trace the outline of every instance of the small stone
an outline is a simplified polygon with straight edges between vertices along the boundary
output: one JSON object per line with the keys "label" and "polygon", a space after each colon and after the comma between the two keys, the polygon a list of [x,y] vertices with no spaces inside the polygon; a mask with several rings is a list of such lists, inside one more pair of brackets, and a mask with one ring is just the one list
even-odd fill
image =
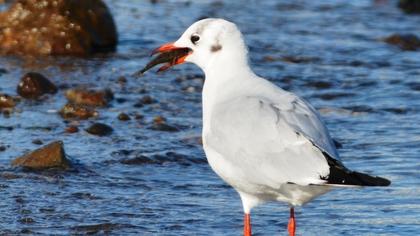
{"label": "small stone", "polygon": [[116,98],[116,102],[120,104],[123,103],[127,102],[127,99],[125,98]]}
{"label": "small stone", "polygon": [[0,145],[0,152],[2,152],[6,150],[7,149],[6,146],[2,145]]}
{"label": "small stone", "polygon": [[79,131],[79,128],[76,126],[71,125],[67,127],[66,126],[65,132],[68,133],[75,133]]}
{"label": "small stone", "polygon": [[78,119],[87,119],[89,118],[98,116],[98,112],[94,109],[90,107],[82,105],[73,104],[69,103],[64,106],[60,111],[60,115],[65,119],[73,119],[71,118]]}
{"label": "small stone", "polygon": [[42,140],[38,139],[36,139],[32,141],[32,143],[38,145],[42,145],[43,144]]}
{"label": "small stone", "polygon": [[151,97],[152,96],[146,95],[140,99],[134,106],[137,107],[142,107],[142,106],[151,104],[156,103],[156,100]]}
{"label": "small stone", "polygon": [[16,167],[17,166],[24,167],[30,169],[38,170],[52,168],[61,168],[66,169],[71,166],[70,162],[65,156],[65,154],[62,141],[56,141],[51,143],[24,155],[12,161],[12,166]]}
{"label": "small stone", "polygon": [[314,57],[296,56],[284,56],[280,59],[285,62],[298,64],[303,63],[311,63],[319,61],[319,58]]}
{"label": "small stone", "polygon": [[101,123],[95,123],[90,126],[90,127],[86,129],[86,133],[87,132],[93,135],[101,136],[105,136],[109,135],[113,132],[113,128],[105,124]]}
{"label": "small stone", "polygon": [[121,113],[118,115],[118,119],[122,121],[127,121],[131,119],[126,113]]}
{"label": "small stone", "polygon": [[153,124],[150,128],[150,129],[158,131],[175,132],[179,131],[179,129],[173,126],[169,125],[165,123],[161,124]]}
{"label": "small stone", "polygon": [[420,49],[420,38],[413,34],[394,34],[384,39],[385,42],[399,47],[399,48],[403,50],[414,51],[418,49]]}
{"label": "small stone", "polygon": [[72,103],[81,105],[98,106],[106,106],[113,98],[113,94],[111,90],[110,89],[100,90],[99,91],[83,89],[70,89],[66,91],[66,96],[68,100]]}
{"label": "small stone", "polygon": [[11,96],[4,94],[0,94],[0,109],[7,108],[11,108],[15,107],[16,104],[14,100]]}
{"label": "small stone", "polygon": [[156,124],[161,124],[166,122],[166,118],[165,118],[162,116],[155,116],[153,120],[153,123]]}
{"label": "small stone", "polygon": [[53,94],[57,93],[57,87],[49,80],[41,74],[35,72],[31,72],[23,76],[17,87],[17,93],[24,98],[31,99],[36,99],[45,94]]}
{"label": "small stone", "polygon": [[167,124],[165,118],[161,116],[157,116],[153,119],[153,123],[150,129],[158,131],[175,132],[179,131],[179,129],[173,126]]}

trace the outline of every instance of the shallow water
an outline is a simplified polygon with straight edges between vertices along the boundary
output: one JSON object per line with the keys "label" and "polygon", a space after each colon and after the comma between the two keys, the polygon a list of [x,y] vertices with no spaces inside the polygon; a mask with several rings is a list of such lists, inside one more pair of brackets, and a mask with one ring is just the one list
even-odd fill
{"label": "shallow water", "polygon": [[[0,144],[7,147],[0,155],[0,235],[28,234],[41,235],[95,234],[128,235],[240,235],[242,231],[242,208],[237,194],[217,177],[207,165],[199,140],[201,129],[201,102],[202,72],[193,65],[179,66],[164,74],[147,73],[144,77],[136,79],[129,76],[147,63],[150,50],[165,42],[174,40],[194,21],[203,17],[222,17],[235,21],[243,32],[250,49],[251,62],[256,72],[280,86],[303,96],[319,109],[333,137],[344,145],[339,151],[344,163],[350,168],[383,176],[392,180],[392,186],[385,188],[346,189],[330,192],[297,210],[298,235],[414,235],[420,233],[420,161],[420,52],[405,52],[380,40],[394,33],[420,33],[420,16],[405,15],[396,8],[394,1],[301,1],[291,3],[276,3],[279,1],[192,1],[165,1],[154,4],[147,2],[113,0],[107,2],[113,13],[119,29],[120,41],[118,52],[110,56],[87,59],[63,58],[48,58],[32,62],[11,57],[0,59],[0,65],[7,73],[0,72],[0,92],[13,94],[20,77],[27,71],[40,71],[61,87],[87,86],[112,89],[116,97],[108,108],[99,109],[99,118],[80,122],[81,131],[75,134],[66,134],[64,130],[67,124],[56,112],[65,104],[64,89],[40,102],[22,101],[10,118],[0,115]],[[46,143],[59,139],[64,141],[67,154],[76,164],[75,170],[66,172],[50,171],[34,173],[11,169],[10,160],[40,146],[32,143],[36,138]],[[285,204],[271,203],[253,210],[253,230],[256,235],[285,235],[289,209]],[[106,123],[114,127],[114,133],[107,137],[92,136],[82,130],[94,121]],[[166,116],[168,123],[179,128],[179,132],[166,132],[150,130],[152,119],[158,115]],[[133,105],[146,94],[152,96],[158,102],[138,108]],[[120,121],[116,118],[120,112],[126,112],[133,118],[137,112],[145,117],[141,120]],[[127,84],[117,83],[119,76],[127,76]],[[140,155],[149,157],[151,161],[144,161]]]}

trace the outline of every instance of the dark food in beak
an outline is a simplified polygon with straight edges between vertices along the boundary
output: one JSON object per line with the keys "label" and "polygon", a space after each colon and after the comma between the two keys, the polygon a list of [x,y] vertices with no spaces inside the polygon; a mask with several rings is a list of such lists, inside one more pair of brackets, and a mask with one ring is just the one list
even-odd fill
{"label": "dark food in beak", "polygon": [[180,47],[180,48],[177,47],[165,45],[157,49],[152,52],[152,55],[159,53],[161,53],[152,60],[141,70],[136,73],[136,75],[140,75],[147,71],[148,70],[159,64],[166,63],[166,64],[159,68],[157,72],[162,72],[175,65],[183,63],[185,59],[192,51],[190,48],[184,48]]}

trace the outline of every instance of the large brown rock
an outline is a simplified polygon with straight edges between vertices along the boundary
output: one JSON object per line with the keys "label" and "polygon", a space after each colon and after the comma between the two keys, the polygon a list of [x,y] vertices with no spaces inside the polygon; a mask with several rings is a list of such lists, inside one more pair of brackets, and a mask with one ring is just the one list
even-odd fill
{"label": "large brown rock", "polygon": [[97,52],[105,52],[114,50],[117,43],[117,33],[115,24],[111,14],[105,4],[100,0],[16,0],[7,11],[0,13],[0,54],[39,55],[74,55],[85,56]]}
{"label": "large brown rock", "polygon": [[38,170],[53,168],[61,168],[65,169],[70,167],[70,162],[65,156],[65,154],[62,141],[56,141],[51,143],[36,150],[26,154],[12,161],[12,166],[18,166],[31,169]]}

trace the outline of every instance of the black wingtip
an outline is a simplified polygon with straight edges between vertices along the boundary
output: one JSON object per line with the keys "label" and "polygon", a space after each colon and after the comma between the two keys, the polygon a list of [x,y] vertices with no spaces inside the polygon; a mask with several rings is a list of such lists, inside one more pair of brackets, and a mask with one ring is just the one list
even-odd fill
{"label": "black wingtip", "polygon": [[376,176],[371,176],[367,174],[358,172],[351,172],[352,176],[353,175],[363,183],[363,186],[389,186],[391,183],[391,181],[385,178],[380,177]]}
{"label": "black wingtip", "polygon": [[340,185],[346,185],[367,186],[389,186],[391,183],[391,181],[385,178],[380,177],[376,176],[371,176],[367,174],[349,170],[343,164],[329,156],[328,154],[324,153],[324,155],[327,160],[328,164],[330,168],[330,171],[329,175],[325,177],[321,177],[321,179],[326,180],[327,184]]}

